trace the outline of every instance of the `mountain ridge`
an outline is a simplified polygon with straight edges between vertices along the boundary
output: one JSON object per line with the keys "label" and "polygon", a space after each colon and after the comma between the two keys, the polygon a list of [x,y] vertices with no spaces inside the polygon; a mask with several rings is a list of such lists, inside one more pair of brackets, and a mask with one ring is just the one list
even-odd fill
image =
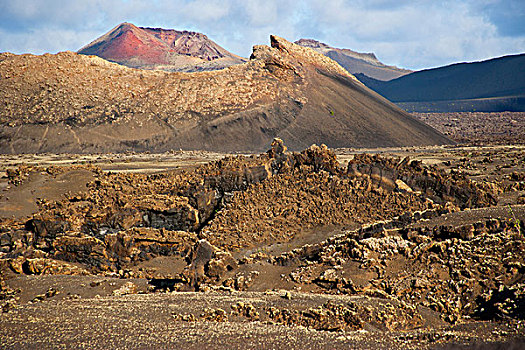
{"label": "mountain ridge", "polygon": [[347,49],[341,49],[332,47],[315,39],[300,39],[294,42],[301,46],[310,48],[329,57],[337,62],[352,74],[364,74],[375,79],[388,81],[413,72],[410,70],[404,69],[393,66],[389,66],[379,61],[374,53],[362,53]]}

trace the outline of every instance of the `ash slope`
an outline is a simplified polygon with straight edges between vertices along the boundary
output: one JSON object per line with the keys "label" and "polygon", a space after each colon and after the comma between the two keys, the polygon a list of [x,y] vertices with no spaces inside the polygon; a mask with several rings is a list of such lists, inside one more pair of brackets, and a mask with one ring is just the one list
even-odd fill
{"label": "ash slope", "polygon": [[247,61],[242,58],[229,52],[211,40],[205,35],[197,32],[181,31],[170,29],[138,27],[130,23],[122,23],[78,51],[79,54],[90,55],[95,55],[110,61],[134,68],[149,69],[160,69],[170,71],[192,71],[220,69]]}
{"label": "ash slope", "polygon": [[360,74],[381,81],[388,81],[392,79],[395,79],[407,74],[412,73],[412,71],[392,66],[388,66],[379,61],[374,53],[361,53],[346,49],[335,48],[328,45],[312,39],[301,39],[295,42],[295,43],[302,46],[311,48],[320,53],[324,54],[337,62],[352,74]]}
{"label": "ash slope", "polygon": [[173,73],[132,69],[91,56],[80,55],[70,52],[42,56],[2,54],[0,60],[0,153],[29,153],[56,152],[83,153],[138,151],[160,152],[172,149],[228,151],[259,151],[267,149],[274,137],[281,137],[292,150],[302,149],[314,143],[337,147],[379,147],[448,144],[451,140],[416,119],[366,87],[334,61],[310,49],[293,44],[281,38],[271,36],[271,46],[255,46],[249,62],[219,71],[191,73]]}

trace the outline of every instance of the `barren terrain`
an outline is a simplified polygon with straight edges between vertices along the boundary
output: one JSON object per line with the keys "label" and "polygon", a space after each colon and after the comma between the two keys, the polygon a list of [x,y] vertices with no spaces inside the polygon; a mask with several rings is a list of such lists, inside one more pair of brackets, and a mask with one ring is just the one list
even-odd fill
{"label": "barren terrain", "polygon": [[507,144],[525,144],[525,112],[501,112],[497,113],[469,112],[464,112],[460,113],[415,113],[414,115],[454,140],[461,143],[480,144],[499,144],[503,145]]}
{"label": "barren terrain", "polygon": [[[1,300],[0,333],[3,348],[53,347],[58,348],[150,348],[154,347],[221,348],[350,348],[370,349],[413,348],[522,348],[525,340],[525,257],[525,150],[524,145],[480,142],[468,126],[461,137],[472,137],[473,145],[331,150],[323,146],[312,146],[299,153],[289,153],[278,139],[266,154],[231,155],[198,151],[179,151],[160,154],[40,155],[2,156],[0,243]],[[460,140],[454,128],[444,123],[442,132]],[[449,116],[429,116],[437,123]],[[504,115],[508,120],[518,120],[521,115]]]}

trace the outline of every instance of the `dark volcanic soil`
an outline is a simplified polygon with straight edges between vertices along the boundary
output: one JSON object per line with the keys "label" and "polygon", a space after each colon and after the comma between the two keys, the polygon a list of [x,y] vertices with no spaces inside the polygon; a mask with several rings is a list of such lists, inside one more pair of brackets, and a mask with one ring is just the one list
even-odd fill
{"label": "dark volcanic soil", "polygon": [[72,157],[46,156],[3,157],[0,199],[0,336],[2,348],[156,348],[360,348],[364,349],[473,347],[486,348],[522,348],[525,337],[525,257],[525,152],[523,146],[477,146],[380,149],[359,151],[312,146],[300,153],[288,153],[278,140],[267,154],[223,157],[203,152]]}

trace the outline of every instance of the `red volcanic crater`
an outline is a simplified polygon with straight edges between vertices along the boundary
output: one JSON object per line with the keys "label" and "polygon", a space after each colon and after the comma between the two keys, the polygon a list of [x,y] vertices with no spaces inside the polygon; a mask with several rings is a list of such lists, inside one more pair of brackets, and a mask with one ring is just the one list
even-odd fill
{"label": "red volcanic crater", "polygon": [[[200,33],[187,31],[179,31],[171,29],[138,27],[130,23],[122,23],[94,41],[79,50],[79,54],[95,55],[110,61],[136,68],[165,68],[169,70],[178,70],[183,67],[192,66],[197,67],[204,65],[216,69],[246,61],[240,57],[231,53],[211,40],[205,35]],[[215,64],[210,64],[213,60]]]}

